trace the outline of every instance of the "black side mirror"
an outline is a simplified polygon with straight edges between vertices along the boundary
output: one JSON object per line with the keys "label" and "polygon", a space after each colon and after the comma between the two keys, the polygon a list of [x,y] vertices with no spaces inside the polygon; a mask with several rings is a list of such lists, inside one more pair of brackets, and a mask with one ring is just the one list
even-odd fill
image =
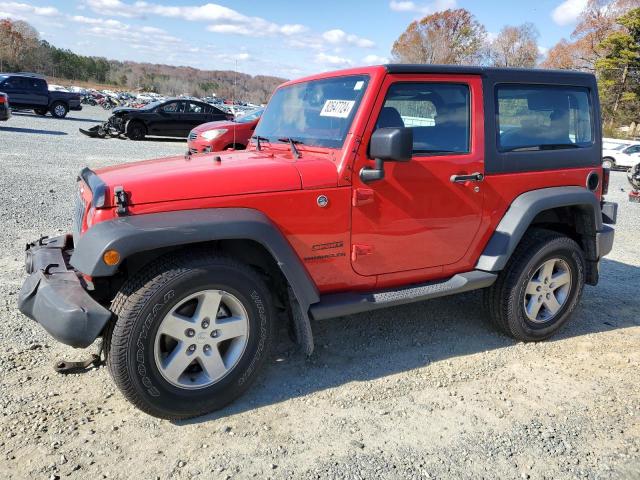
{"label": "black side mirror", "polygon": [[369,148],[369,156],[375,159],[375,168],[363,167],[360,172],[360,177],[362,181],[366,183],[384,178],[384,170],[383,165],[385,161],[407,162],[412,158],[413,146],[413,133],[412,129],[404,127],[393,127],[389,128],[378,128],[372,135]]}

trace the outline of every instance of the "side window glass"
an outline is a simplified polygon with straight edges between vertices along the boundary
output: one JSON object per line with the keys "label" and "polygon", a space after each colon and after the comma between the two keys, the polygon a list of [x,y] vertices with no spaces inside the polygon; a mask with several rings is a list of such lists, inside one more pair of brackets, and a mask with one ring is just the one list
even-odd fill
{"label": "side window glass", "polygon": [[635,145],[637,146],[632,146],[628,148],[627,149],[625,153],[630,154],[634,154],[640,152],[640,145]]}
{"label": "side window glass", "polygon": [[589,90],[581,87],[532,86],[519,85],[505,85],[497,87],[498,148],[502,151],[529,151],[584,147],[591,146],[593,142],[593,126]]}
{"label": "side window glass", "polygon": [[425,154],[468,153],[470,149],[470,94],[468,85],[448,83],[395,83],[389,88],[375,128],[398,127],[412,128],[414,140],[413,149],[415,155]]}
{"label": "side window glass", "polygon": [[171,102],[161,107],[163,112],[166,113],[178,113],[179,111],[179,106],[180,102],[175,101],[177,102]]}
{"label": "side window glass", "polygon": [[191,113],[204,113],[203,110],[202,106],[199,104],[191,102],[189,102],[188,107],[188,112]]}

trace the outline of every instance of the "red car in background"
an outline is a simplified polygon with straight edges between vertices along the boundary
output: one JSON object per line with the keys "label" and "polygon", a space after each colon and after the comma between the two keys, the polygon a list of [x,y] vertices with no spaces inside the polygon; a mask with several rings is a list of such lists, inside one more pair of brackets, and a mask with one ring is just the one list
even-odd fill
{"label": "red car in background", "polygon": [[188,151],[190,154],[220,151],[230,149],[242,150],[246,148],[260,118],[265,108],[261,108],[250,112],[232,121],[218,121],[205,123],[191,130],[188,136]]}

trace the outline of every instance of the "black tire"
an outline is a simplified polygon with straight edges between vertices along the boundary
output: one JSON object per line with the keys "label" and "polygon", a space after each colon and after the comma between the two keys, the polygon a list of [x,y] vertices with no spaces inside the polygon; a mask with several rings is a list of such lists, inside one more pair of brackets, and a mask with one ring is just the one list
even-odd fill
{"label": "black tire", "polygon": [[63,102],[59,101],[52,103],[50,110],[51,115],[56,118],[65,118],[68,112],[68,106]]}
{"label": "black tire", "polygon": [[[269,354],[274,333],[275,315],[267,286],[255,270],[233,259],[208,253],[192,253],[161,257],[126,282],[114,300],[112,308],[117,318],[105,334],[105,348],[107,355],[107,364],[116,384],[128,400],[145,412],[156,417],[174,420],[195,417],[224,407],[239,396],[252,384]],[[220,289],[230,292],[241,302],[247,313],[249,324],[247,343],[237,363],[218,381],[204,388],[191,390],[175,386],[163,377],[156,364],[154,353],[156,333],[165,315],[192,293],[207,289]]]}
{"label": "black tire", "polygon": [[[552,335],[566,323],[579,302],[585,282],[585,261],[583,251],[573,239],[552,231],[540,229],[532,229],[525,235],[496,281],[492,286],[484,290],[484,304],[492,323],[499,329],[508,335],[518,340],[527,342],[544,340]],[[571,279],[569,292],[557,313],[547,321],[534,322],[527,316],[524,304],[527,284],[544,262],[551,259],[560,259],[569,268]]]}
{"label": "black tire", "polygon": [[35,110],[34,108],[34,113],[41,116],[46,116],[47,112],[48,114],[48,109],[46,108],[36,108]]}
{"label": "black tire", "polygon": [[602,159],[602,164],[603,168],[607,168],[611,170],[616,168],[616,164],[614,159],[611,157],[606,157]]}
{"label": "black tire", "polygon": [[131,121],[127,126],[127,137],[132,140],[143,140],[146,135],[146,127],[141,122],[137,121]]}

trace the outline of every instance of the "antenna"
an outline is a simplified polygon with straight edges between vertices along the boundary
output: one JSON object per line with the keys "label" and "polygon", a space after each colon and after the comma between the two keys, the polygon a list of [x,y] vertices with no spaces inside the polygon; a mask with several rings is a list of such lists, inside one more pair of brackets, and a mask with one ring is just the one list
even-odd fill
{"label": "antenna", "polygon": [[234,116],[233,123],[233,149],[237,148],[236,147],[236,123],[235,118],[236,114],[235,109],[235,102],[236,88],[238,69],[238,62],[236,57],[235,62],[235,66],[234,79],[232,97],[232,111]]}

